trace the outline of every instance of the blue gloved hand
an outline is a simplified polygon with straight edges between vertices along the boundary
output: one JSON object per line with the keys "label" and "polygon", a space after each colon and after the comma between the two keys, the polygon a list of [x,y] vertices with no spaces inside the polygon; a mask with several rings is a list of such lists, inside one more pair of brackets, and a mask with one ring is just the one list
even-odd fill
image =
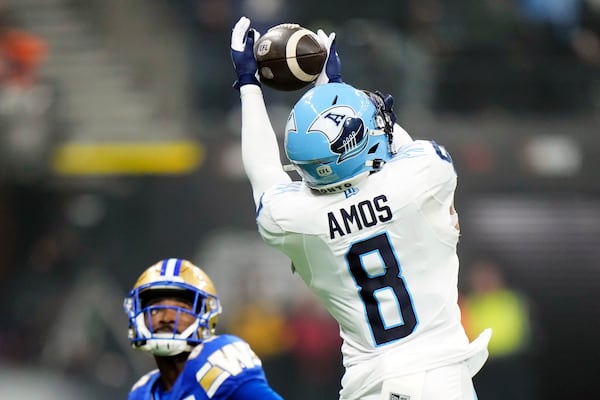
{"label": "blue gloved hand", "polygon": [[260,33],[254,29],[250,27],[250,20],[246,17],[241,17],[233,28],[231,39],[231,56],[237,76],[237,79],[232,86],[237,89],[244,85],[249,84],[260,85],[257,62],[254,53],[254,43],[260,37]]}
{"label": "blue gloved hand", "polygon": [[341,75],[341,63],[336,48],[336,42],[335,44],[336,35],[334,32],[328,35],[323,30],[319,29],[317,32],[318,37],[327,48],[328,56],[324,66],[320,74],[316,80],[314,85],[320,85],[326,83],[330,83],[335,82],[340,83],[342,82]]}

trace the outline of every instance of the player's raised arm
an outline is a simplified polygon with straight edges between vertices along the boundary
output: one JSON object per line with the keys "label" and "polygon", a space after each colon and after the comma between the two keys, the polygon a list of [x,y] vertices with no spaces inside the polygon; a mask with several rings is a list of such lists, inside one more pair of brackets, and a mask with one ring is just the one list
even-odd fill
{"label": "player's raised arm", "polygon": [[257,73],[257,64],[253,49],[255,41],[261,36],[256,30],[250,27],[250,20],[242,16],[233,28],[231,40],[231,55],[237,77],[234,87],[240,90],[242,118],[242,159],[245,171],[251,183],[255,203],[257,206],[261,194],[271,186],[281,183],[287,183],[292,180],[283,169],[276,136],[270,121],[264,101],[260,83]]}

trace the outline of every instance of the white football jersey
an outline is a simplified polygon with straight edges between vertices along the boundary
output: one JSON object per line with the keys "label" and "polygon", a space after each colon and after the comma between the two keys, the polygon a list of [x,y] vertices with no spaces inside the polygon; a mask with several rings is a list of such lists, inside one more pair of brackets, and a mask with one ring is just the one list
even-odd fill
{"label": "white football jersey", "polygon": [[343,343],[342,349],[346,374],[343,380],[342,398],[358,398],[374,391],[373,387],[388,377],[419,371],[465,360],[481,349],[486,343],[475,349],[469,343],[461,324],[457,298],[458,261],[456,251],[459,234],[450,215],[457,179],[450,155],[440,146],[430,141],[416,141],[401,147],[395,157],[380,170],[362,181],[351,191],[334,194],[318,194],[298,181],[269,188],[262,196],[256,213],[259,231],[265,242],[284,252],[291,260],[295,270],[339,324]]}

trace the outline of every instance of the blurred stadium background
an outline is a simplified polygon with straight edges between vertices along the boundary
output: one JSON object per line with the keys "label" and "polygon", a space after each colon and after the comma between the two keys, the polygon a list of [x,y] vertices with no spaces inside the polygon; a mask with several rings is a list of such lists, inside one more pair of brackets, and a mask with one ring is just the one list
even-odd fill
{"label": "blurred stadium background", "polygon": [[[600,0],[393,0],[375,2],[292,0],[0,0],[0,138],[0,301],[3,319],[0,330],[0,397],[26,399],[123,398],[136,378],[154,365],[150,357],[129,349],[121,300],[142,269],[165,257],[185,257],[204,267],[214,279],[225,306],[219,329],[243,335],[259,351],[272,384],[288,399],[335,399],[340,371],[335,328],[290,272],[287,259],[263,246],[255,231],[251,193],[241,168],[239,144],[239,99],[231,86],[234,76],[229,56],[230,29],[241,14],[249,16],[260,30],[288,20],[337,33],[345,80],[357,86],[393,93],[400,122],[415,138],[432,138],[452,152],[459,175],[458,207],[461,217],[461,286],[475,261],[488,258],[499,264],[511,288],[527,297],[531,306],[531,336],[522,345],[529,370],[521,375],[532,386],[528,399],[594,398],[598,391],[600,318]],[[281,133],[290,107],[301,92],[281,93],[265,90],[275,128]],[[8,30],[27,35],[24,46],[9,44]],[[498,387],[511,385],[510,378],[496,377]],[[31,73],[29,80],[7,72]]]}

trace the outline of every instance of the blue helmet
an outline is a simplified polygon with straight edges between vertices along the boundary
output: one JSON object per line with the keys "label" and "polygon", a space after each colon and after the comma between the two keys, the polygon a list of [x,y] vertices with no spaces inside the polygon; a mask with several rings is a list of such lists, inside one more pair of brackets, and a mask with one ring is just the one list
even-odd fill
{"label": "blue helmet", "polygon": [[392,109],[393,99],[378,92],[373,93],[357,89],[345,83],[330,83],[316,86],[304,94],[295,105],[288,118],[285,135],[285,152],[292,165],[302,177],[307,186],[322,193],[336,193],[350,188],[373,171],[379,170],[393,155],[391,144],[393,126],[395,119]]}

